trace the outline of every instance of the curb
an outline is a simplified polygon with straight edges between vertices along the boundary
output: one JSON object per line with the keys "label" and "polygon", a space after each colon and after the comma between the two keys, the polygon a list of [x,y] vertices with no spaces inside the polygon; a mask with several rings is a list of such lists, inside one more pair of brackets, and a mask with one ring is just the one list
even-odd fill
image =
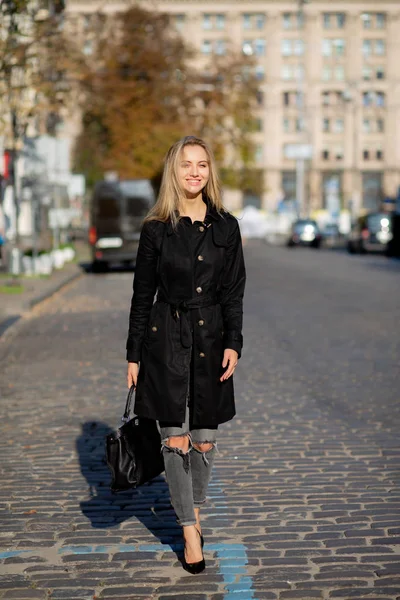
{"label": "curb", "polygon": [[82,270],[78,270],[71,274],[53,287],[41,294],[26,302],[25,309],[20,314],[10,315],[0,322],[0,338],[14,326],[19,322],[26,312],[30,311],[46,300],[50,298],[66,286],[75,280],[83,276]]}
{"label": "curb", "polygon": [[31,300],[28,303],[28,309],[32,309],[39,304],[52,296],[62,289],[62,288],[76,279],[82,276],[82,271],[80,270],[75,273],[73,273],[64,280],[62,281],[53,288]]}

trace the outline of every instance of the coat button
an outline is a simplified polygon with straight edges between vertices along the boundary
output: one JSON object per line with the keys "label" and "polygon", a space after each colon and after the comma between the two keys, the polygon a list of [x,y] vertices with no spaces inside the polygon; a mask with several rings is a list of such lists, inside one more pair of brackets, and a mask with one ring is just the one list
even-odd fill
{"label": "coat button", "polygon": [[200,226],[199,229],[200,232],[204,232],[205,228],[202,226]]}
{"label": "coat button", "polygon": [[198,261],[203,261],[204,259],[205,258],[201,255],[200,255],[196,258],[198,258]]}
{"label": "coat button", "polygon": [[157,327],[155,326],[153,326],[152,329],[153,332],[157,332]]}
{"label": "coat button", "polygon": [[200,286],[196,288],[196,291],[198,294],[202,293],[202,289]]}
{"label": "coat button", "polygon": [[199,357],[202,358],[206,357],[205,356],[205,353],[201,352],[200,354],[199,352]]}
{"label": "coat button", "polygon": [[199,320],[198,323],[199,326],[203,326],[204,324],[204,320]]}

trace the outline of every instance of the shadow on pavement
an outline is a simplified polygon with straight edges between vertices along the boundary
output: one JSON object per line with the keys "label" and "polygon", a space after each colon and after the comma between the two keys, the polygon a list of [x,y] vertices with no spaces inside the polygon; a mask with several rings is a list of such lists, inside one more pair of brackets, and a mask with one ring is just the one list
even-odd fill
{"label": "shadow on pavement", "polygon": [[[81,433],[76,440],[76,445],[81,471],[89,486],[90,499],[81,502],[80,507],[82,512],[90,521],[93,528],[112,528],[133,517],[138,520],[163,544],[175,545],[181,541],[181,528],[176,522],[175,514],[170,503],[168,487],[163,476],[158,477],[149,483],[138,488],[116,494],[112,493],[109,486],[111,479],[105,456],[105,437],[113,431],[106,423],[97,421],[90,421],[83,424]],[[133,529],[131,537],[137,539],[137,543],[144,543],[148,541],[138,529],[139,536]]]}
{"label": "shadow on pavement", "polygon": [[134,273],[135,269],[134,265],[120,264],[100,266],[94,266],[92,262],[87,261],[83,261],[78,264],[84,273],[95,275],[103,275],[109,273]]}

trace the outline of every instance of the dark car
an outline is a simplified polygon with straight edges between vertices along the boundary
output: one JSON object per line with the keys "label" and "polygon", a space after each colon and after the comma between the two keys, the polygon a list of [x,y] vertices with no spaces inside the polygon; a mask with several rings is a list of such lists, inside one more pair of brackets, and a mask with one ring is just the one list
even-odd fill
{"label": "dark car", "polygon": [[353,226],[348,238],[347,247],[349,253],[387,252],[388,244],[391,240],[393,236],[392,229],[393,220],[391,214],[379,212],[370,213],[358,218],[356,222]]}
{"label": "dark car", "polygon": [[322,236],[316,221],[309,219],[300,219],[295,221],[292,225],[290,236],[287,242],[287,246],[292,247],[299,245],[308,246],[319,248],[322,240]]}
{"label": "dark car", "polygon": [[144,217],[155,203],[155,194],[150,180],[144,179],[135,179],[133,180],[123,180],[115,182],[101,181],[95,187],[92,200],[91,211],[91,219],[89,233],[89,241],[92,247],[93,271],[105,270],[112,263],[135,264],[141,229]]}

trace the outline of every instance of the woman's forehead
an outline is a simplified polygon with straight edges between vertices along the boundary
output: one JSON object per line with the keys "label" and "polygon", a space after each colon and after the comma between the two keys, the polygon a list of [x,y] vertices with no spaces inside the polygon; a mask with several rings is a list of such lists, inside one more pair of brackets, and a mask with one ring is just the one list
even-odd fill
{"label": "woman's forehead", "polygon": [[183,147],[182,154],[182,159],[189,161],[208,161],[208,157],[207,153],[204,148],[198,145],[188,146]]}

